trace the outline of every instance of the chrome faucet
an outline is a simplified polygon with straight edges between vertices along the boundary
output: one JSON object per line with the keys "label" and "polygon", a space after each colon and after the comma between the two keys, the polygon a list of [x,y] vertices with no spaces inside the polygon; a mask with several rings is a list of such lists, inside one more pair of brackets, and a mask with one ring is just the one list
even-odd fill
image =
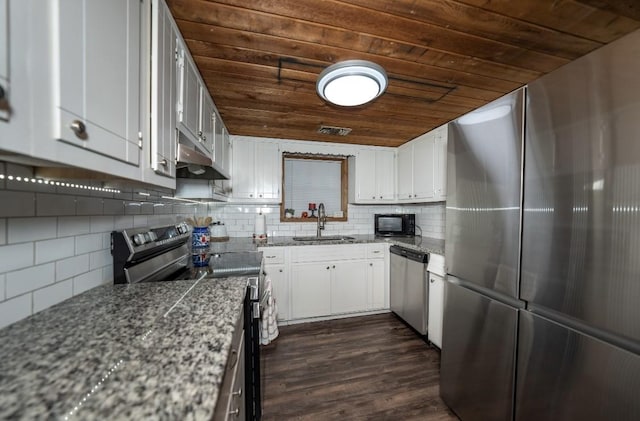
{"label": "chrome faucet", "polygon": [[321,232],[325,227],[326,219],[326,215],[325,208],[323,203],[320,203],[318,207],[317,231],[317,237],[321,237]]}

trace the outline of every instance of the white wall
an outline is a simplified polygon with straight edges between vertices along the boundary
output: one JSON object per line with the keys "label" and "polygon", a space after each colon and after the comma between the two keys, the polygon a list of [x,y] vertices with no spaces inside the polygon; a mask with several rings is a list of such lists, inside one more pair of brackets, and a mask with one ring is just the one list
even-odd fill
{"label": "white wall", "polygon": [[[348,222],[328,222],[324,231],[325,235],[340,234],[348,235],[357,234],[374,234],[374,213],[416,213],[416,224],[421,227],[423,236],[444,239],[445,232],[444,203],[434,203],[419,205],[388,205],[384,206],[348,205]],[[209,215],[225,223],[229,236],[236,237],[251,237],[254,231],[255,216],[261,212],[266,215],[267,232],[269,236],[315,235],[316,231],[316,222],[298,223],[280,222],[280,213],[278,205],[258,206],[223,204],[211,203],[209,207]]]}

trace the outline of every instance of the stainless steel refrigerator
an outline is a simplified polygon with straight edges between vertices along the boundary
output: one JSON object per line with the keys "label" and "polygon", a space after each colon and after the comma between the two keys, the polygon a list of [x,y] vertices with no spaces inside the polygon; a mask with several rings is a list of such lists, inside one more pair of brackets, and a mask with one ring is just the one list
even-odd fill
{"label": "stainless steel refrigerator", "polygon": [[445,262],[447,274],[445,285],[445,303],[441,357],[441,395],[446,404],[463,420],[511,420],[513,416],[516,345],[519,313],[525,304],[519,300],[519,260],[520,252],[524,89],[520,89],[450,123],[448,141]]}
{"label": "stainless steel refrigerator", "polygon": [[640,420],[640,32],[635,32],[529,84],[526,111],[526,123],[521,290],[520,297],[527,302],[527,310],[520,313],[515,418],[519,420]]}

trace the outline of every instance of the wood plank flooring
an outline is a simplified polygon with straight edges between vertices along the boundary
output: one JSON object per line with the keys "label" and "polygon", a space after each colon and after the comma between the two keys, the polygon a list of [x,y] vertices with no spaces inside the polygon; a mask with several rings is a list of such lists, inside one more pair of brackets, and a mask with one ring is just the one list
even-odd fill
{"label": "wood plank flooring", "polygon": [[280,327],[280,337],[269,345],[262,348],[263,398],[263,421],[302,420],[458,420],[439,398],[439,352],[428,345],[391,313],[386,314]]}

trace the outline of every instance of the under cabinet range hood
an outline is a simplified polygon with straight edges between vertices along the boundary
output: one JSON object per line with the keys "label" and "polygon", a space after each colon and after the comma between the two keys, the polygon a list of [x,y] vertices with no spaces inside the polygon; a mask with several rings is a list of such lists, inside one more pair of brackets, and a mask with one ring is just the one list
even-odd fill
{"label": "under cabinet range hood", "polygon": [[201,152],[179,141],[177,151],[176,178],[206,180],[228,180],[230,177],[222,168]]}

